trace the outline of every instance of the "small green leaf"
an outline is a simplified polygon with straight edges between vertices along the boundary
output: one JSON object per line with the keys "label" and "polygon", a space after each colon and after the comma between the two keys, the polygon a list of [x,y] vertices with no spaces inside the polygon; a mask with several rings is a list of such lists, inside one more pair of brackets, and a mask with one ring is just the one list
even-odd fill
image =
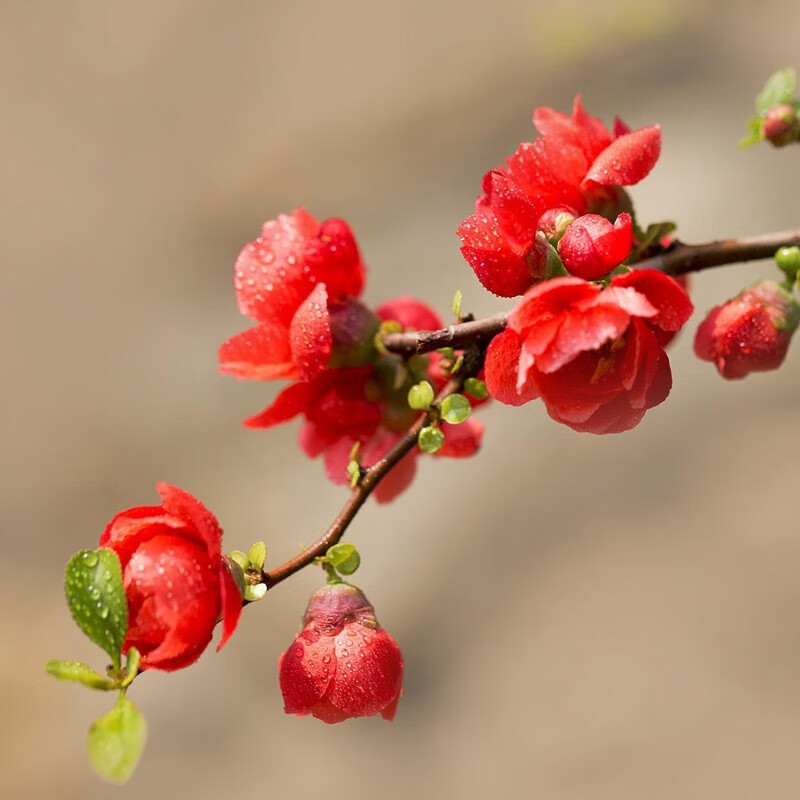
{"label": "small green leaf", "polygon": [[266,584],[262,583],[246,586],[244,592],[244,599],[249,602],[256,602],[260,600],[265,596],[267,589]]}
{"label": "small green leaf", "polygon": [[466,379],[464,383],[465,391],[471,396],[479,400],[488,397],[488,390],[484,381],[472,377]]}
{"label": "small green leaf", "polygon": [[60,680],[66,680],[78,682],[88,687],[106,691],[116,688],[115,682],[106,677],[100,675],[87,664],[78,661],[58,660],[51,660],[46,663],[46,672]]}
{"label": "small green leaf", "polygon": [[436,453],[443,446],[445,439],[443,432],[439,428],[431,426],[426,426],[421,429],[418,438],[418,446],[421,451],[428,453]]}
{"label": "small green leaf", "polygon": [[749,147],[757,143],[763,139],[763,134],[762,130],[763,124],[763,119],[759,116],[748,118],[747,125],[749,132],[738,144],[739,149]]}
{"label": "small green leaf", "polygon": [[354,546],[349,543],[339,543],[329,548],[326,553],[327,561],[340,573],[344,575],[351,575],[357,570],[361,563],[360,555]]}
{"label": "small green leaf", "polygon": [[355,459],[351,459],[347,465],[347,473],[349,480],[349,484],[351,488],[356,488],[361,476],[361,468],[359,464]]}
{"label": "small green leaf", "polygon": [[452,310],[456,318],[460,320],[461,319],[462,297],[462,293],[460,290],[456,290],[452,302]]}
{"label": "small green leaf", "polygon": [[429,409],[435,397],[433,388],[428,381],[423,381],[409,388],[408,395],[408,404],[412,409],[421,411]]}
{"label": "small green leaf", "polygon": [[796,74],[793,68],[784,68],[772,74],[759,94],[756,99],[756,112],[761,115],[765,113],[771,106],[786,103],[792,100],[796,85]]}
{"label": "small green leaf", "polygon": [[237,564],[241,569],[243,573],[247,571],[251,568],[249,556],[240,550],[232,550],[229,555],[229,559]]}
{"label": "small green leaf", "polygon": [[386,349],[383,343],[383,337],[390,334],[403,332],[403,327],[398,321],[392,320],[386,320],[381,322],[377,332],[374,337],[374,344],[379,353],[387,353]]}
{"label": "small green leaf", "polygon": [[141,655],[139,651],[136,647],[130,647],[127,653],[125,669],[125,676],[119,685],[123,689],[130,685],[138,673],[141,662]]}
{"label": "small green leaf", "polygon": [[440,411],[442,419],[451,424],[458,424],[467,420],[471,413],[471,405],[466,397],[460,394],[452,394],[445,398],[440,405]]}
{"label": "small green leaf", "polygon": [[464,359],[463,354],[459,354],[455,360],[450,367],[446,370],[449,374],[454,375],[458,372],[464,363]]}
{"label": "small green leaf", "polygon": [[667,236],[676,230],[676,224],[670,221],[662,221],[664,222],[653,223],[648,226],[646,230],[637,232],[637,244],[627,261],[633,263],[637,260],[654,245],[660,242],[660,240]]}
{"label": "small green leaf", "polygon": [[65,590],[68,603],[75,622],[88,637],[109,655],[118,674],[120,667],[120,654],[128,626],[128,612],[120,562],[115,552],[109,549],[101,548],[95,550],[83,550],[72,557],[67,566],[65,576]]}
{"label": "small green leaf", "polygon": [[265,562],[267,551],[265,543],[262,541],[258,541],[251,546],[248,552],[248,559],[253,568],[260,570],[263,568]]}
{"label": "small green leaf", "polygon": [[454,359],[454,349],[451,347],[441,347],[443,348],[438,348],[437,352],[441,354],[445,359]]}
{"label": "small green leaf", "polygon": [[113,709],[95,721],[90,729],[87,740],[89,759],[93,768],[100,776],[119,783],[124,783],[132,776],[144,747],[147,732],[145,720],[138,709],[122,693]]}

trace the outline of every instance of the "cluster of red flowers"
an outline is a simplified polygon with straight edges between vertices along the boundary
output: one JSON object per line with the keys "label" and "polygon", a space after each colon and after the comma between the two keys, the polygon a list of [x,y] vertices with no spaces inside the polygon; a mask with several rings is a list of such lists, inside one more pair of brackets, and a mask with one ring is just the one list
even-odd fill
{"label": "cluster of red flowers", "polygon": [[635,241],[631,202],[623,187],[640,182],[654,166],[660,153],[661,135],[658,125],[632,131],[617,119],[612,134],[601,121],[586,113],[578,96],[571,117],[549,108],[537,108],[532,119],[542,136],[520,146],[504,168],[490,171],[483,180],[484,193],[476,200],[476,212],[459,227],[463,254],[484,286],[500,296],[524,295],[509,317],[508,328],[491,342],[486,359],[486,380],[491,396],[513,406],[541,397],[551,417],[579,431],[605,433],[626,431],[639,423],[646,410],[664,401],[671,389],[671,373],[664,347],[690,316],[693,307],[681,284],[657,271],[619,269],[630,254]]}
{"label": "cluster of red flowers", "polygon": [[[320,223],[302,209],[264,224],[261,237],[244,247],[235,265],[235,287],[240,310],[258,324],[221,345],[219,356],[221,372],[245,379],[292,379],[269,407],[244,422],[250,428],[269,428],[303,414],[305,419],[300,431],[300,447],[310,457],[323,456],[328,477],[337,484],[347,482],[347,466],[354,444],[361,444],[358,453],[362,466],[371,466],[387,452],[418,415],[407,405],[409,387],[425,379],[438,389],[446,383],[441,353],[404,360],[383,351],[375,340],[382,323],[394,323],[402,330],[439,329],[443,323],[436,313],[421,301],[408,297],[398,298],[371,310],[359,300],[365,281],[365,269],[355,240],[347,222],[335,218]],[[446,442],[436,455],[455,457],[472,456],[480,447],[484,425],[472,417],[458,426],[441,423]],[[374,491],[379,503],[391,500],[413,480],[418,452],[413,450]]]}

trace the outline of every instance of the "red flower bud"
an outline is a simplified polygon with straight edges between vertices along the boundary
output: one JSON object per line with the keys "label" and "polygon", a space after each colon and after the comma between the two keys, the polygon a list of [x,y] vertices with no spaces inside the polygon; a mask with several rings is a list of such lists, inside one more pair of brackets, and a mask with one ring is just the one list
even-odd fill
{"label": "red flower bud", "polygon": [[303,629],[279,661],[279,681],[285,704],[285,713],[301,716],[309,713],[327,723],[339,722],[353,717],[372,716],[379,713],[388,721],[393,719],[402,690],[403,659],[395,640],[379,626],[373,608],[359,588],[343,583],[323,586],[313,594],[305,614]]}
{"label": "red flower bud", "polygon": [[162,500],[161,506],[131,508],[116,515],[100,537],[99,545],[115,551],[121,562],[129,616],[129,626],[122,652],[135,645],[142,655],[142,667],[172,671],[188,666],[197,660],[210,641],[218,618],[222,616],[222,635],[217,650],[222,647],[235,630],[242,607],[241,594],[223,559],[221,548],[222,532],[216,519],[204,505],[187,492],[164,482],[156,486]]}
{"label": "red flower bud", "polygon": [[613,226],[606,218],[593,214],[587,214],[578,218],[568,227],[560,241],[558,249],[567,270],[575,276],[588,280],[593,280],[601,278],[620,265],[630,255],[633,233],[632,218],[628,213],[621,213]]}
{"label": "red flower bud", "polygon": [[770,107],[765,114],[763,124],[763,132],[764,138],[776,147],[782,147],[800,140],[800,120],[794,108],[786,103]]}
{"label": "red flower bud", "polygon": [[800,307],[791,295],[774,282],[764,281],[743,291],[735,298],[720,306],[713,308],[698,328],[694,344],[695,353],[700,359],[715,362],[720,375],[729,379],[740,379],[754,371],[765,371],[778,368],[784,360],[791,337],[800,322]]}

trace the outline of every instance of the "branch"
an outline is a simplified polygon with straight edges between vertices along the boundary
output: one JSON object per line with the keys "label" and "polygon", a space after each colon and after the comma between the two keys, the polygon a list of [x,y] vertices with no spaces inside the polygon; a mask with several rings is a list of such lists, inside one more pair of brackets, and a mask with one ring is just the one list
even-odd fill
{"label": "branch", "polygon": [[[689,245],[677,241],[665,252],[634,264],[637,269],[655,269],[671,275],[681,275],[723,265],[771,258],[779,248],[789,246],[800,246],[800,230],[792,230],[751,237],[728,239],[697,245]],[[508,313],[502,313],[497,315],[450,326],[440,330],[387,334],[383,339],[384,346],[391,352],[405,356],[427,353],[442,347],[463,347],[469,344],[476,344],[484,349],[492,338],[506,328]]]}
{"label": "branch", "polygon": [[[324,555],[328,548],[340,541],[345,532],[359,510],[380,482],[416,445],[419,433],[431,420],[431,411],[421,415],[389,452],[365,471],[357,486],[353,490],[348,500],[326,533],[310,547],[275,569],[262,574],[262,580],[270,589],[314,561],[318,557]],[[465,370],[458,377],[451,379],[439,393],[433,403],[438,404],[448,396],[459,391],[470,370]]]}
{"label": "branch", "polygon": [[[800,245],[800,229],[752,237],[717,241],[699,245],[688,245],[676,241],[667,251],[635,264],[637,269],[655,269],[673,275],[680,275],[726,264],[744,262],[772,257],[780,247]],[[309,548],[273,570],[262,572],[262,581],[271,588],[310,564],[340,540],[357,513],[378,484],[415,446],[420,430],[431,421],[431,412],[423,413],[388,453],[366,470],[347,502],[325,534]],[[470,346],[477,358],[471,359],[478,367],[486,348],[493,337],[506,328],[508,313],[501,313],[484,319],[467,321],[439,330],[389,334],[383,337],[383,343],[388,351],[404,356],[426,353],[444,347],[464,348]],[[447,396],[460,390],[464,380],[478,371],[465,365],[457,377],[451,379],[434,400],[439,403]]]}

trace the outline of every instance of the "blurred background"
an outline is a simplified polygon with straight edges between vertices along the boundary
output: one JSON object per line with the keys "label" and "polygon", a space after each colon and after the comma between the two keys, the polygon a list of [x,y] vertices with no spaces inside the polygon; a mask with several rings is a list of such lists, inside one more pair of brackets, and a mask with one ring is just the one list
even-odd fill
{"label": "blurred background", "polygon": [[[646,0],[281,2],[7,0],[1,4],[2,335],[5,369],[2,484],[0,794],[6,798],[231,797],[466,798],[797,798],[800,787],[796,745],[800,734],[800,541],[796,510],[799,352],[791,352],[784,370],[729,384],[691,354],[692,325],[673,346],[673,396],[631,433],[615,437],[580,435],[551,423],[541,406],[487,408],[483,455],[461,463],[426,460],[412,489],[390,506],[368,505],[347,534],[365,558],[357,578],[407,658],[406,694],[392,726],[377,718],[331,726],[283,715],[275,668],[322,573],[308,569],[249,610],[227,649],[174,676],[155,674],[136,682],[132,696],[150,720],[148,750],[132,783],[116,790],[94,778],[85,759],[85,731],[111,699],[45,676],[46,658],[77,658],[102,666],[104,657],[71,623],[62,593],[62,568],[72,552],[93,543],[116,510],[157,501],[153,483],[166,479],[198,495],[221,518],[228,550],[264,538],[276,565],[321,534],[346,497],[296,448],[296,423],[271,432],[245,431],[239,420],[268,404],[277,385],[239,383],[216,373],[216,348],[248,322],[237,313],[231,280],[234,257],[266,219],[302,204],[318,217],[343,216],[353,225],[369,268],[368,303],[411,292],[446,313],[455,288],[463,289],[465,309],[482,315],[504,307],[482,290],[459,253],[454,230],[471,209],[483,173],[533,135],[529,114],[540,103],[567,109],[579,90],[593,115],[664,127],[663,156],[650,178],[632,191],[642,221],[675,219],[688,242],[799,226],[798,151],[736,150],[756,93],[774,68],[800,64],[797,0]],[[698,314],[774,268],[766,262],[703,274],[693,284]]]}

